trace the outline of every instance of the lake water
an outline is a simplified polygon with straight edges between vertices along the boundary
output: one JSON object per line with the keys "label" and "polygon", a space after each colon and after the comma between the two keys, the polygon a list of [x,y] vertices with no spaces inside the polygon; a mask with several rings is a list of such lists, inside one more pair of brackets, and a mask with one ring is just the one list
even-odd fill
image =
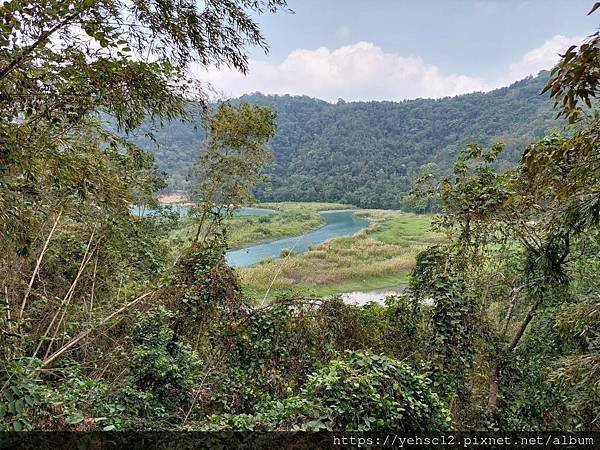
{"label": "lake water", "polygon": [[[234,216],[267,216],[272,214],[276,211],[270,209],[251,207],[242,207],[234,211]],[[181,216],[188,216],[189,206],[173,204],[170,208],[175,212],[176,212]],[[136,206],[131,208],[131,214],[136,215],[140,215],[141,212],[143,212],[142,216],[149,216],[153,214],[154,210],[147,208],[141,211],[140,207]]]}
{"label": "lake water", "polygon": [[367,227],[369,223],[367,219],[355,216],[353,210],[345,210],[341,211],[327,211],[321,213],[327,223],[324,226],[300,236],[281,239],[227,252],[226,256],[229,264],[235,267],[243,267],[252,265],[269,258],[276,258],[281,257],[282,250],[287,249],[291,250],[295,253],[299,253],[307,251],[309,247],[319,244],[327,240],[335,237],[351,235]]}
{"label": "lake water", "polygon": [[378,303],[383,304],[385,299],[389,296],[393,296],[402,295],[402,291],[398,289],[390,289],[386,290],[377,290],[366,292],[360,292],[358,291],[345,293],[341,294],[342,299],[345,303],[349,304],[360,305],[364,305],[370,302],[374,302]]}
{"label": "lake water", "polygon": [[[385,303],[385,299],[389,296],[400,296],[406,293],[402,289],[398,288],[399,289],[376,290],[365,292],[359,292],[359,291],[344,293],[340,294],[344,303],[358,306],[362,306],[372,302],[378,303],[382,305]],[[432,307],[436,304],[433,298],[425,298],[420,300],[420,304],[426,306]]]}

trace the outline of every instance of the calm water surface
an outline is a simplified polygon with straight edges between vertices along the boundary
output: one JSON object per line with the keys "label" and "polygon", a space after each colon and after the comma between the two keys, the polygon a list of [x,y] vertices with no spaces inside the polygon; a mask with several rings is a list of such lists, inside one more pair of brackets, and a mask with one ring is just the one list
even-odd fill
{"label": "calm water surface", "polygon": [[383,304],[386,297],[393,295],[402,295],[402,291],[398,289],[388,289],[386,290],[377,290],[366,292],[362,292],[358,291],[345,293],[341,294],[342,299],[345,303],[350,304],[359,305],[364,305],[370,302],[374,302],[378,303]]}
{"label": "calm water surface", "polygon": [[[267,216],[272,214],[276,211],[269,209],[253,207],[242,207],[234,211],[234,216]],[[138,215],[149,216],[153,214],[154,210],[148,208],[142,209],[138,206],[130,208],[133,215]],[[175,212],[176,212],[181,216],[188,216],[189,206],[173,204],[170,208]]]}
{"label": "calm water surface", "polygon": [[[349,210],[340,211],[326,211],[321,213],[326,222],[324,226],[299,236],[281,239],[249,246],[244,248],[227,252],[226,257],[230,265],[237,267],[244,267],[252,265],[269,258],[277,258],[281,256],[282,250],[289,249],[296,253],[306,252],[310,246],[316,245],[335,237],[351,235],[367,227],[369,223],[368,219],[353,216],[355,211]],[[272,214],[276,211],[270,209],[251,207],[241,207],[233,213],[237,216],[267,216]],[[131,214],[148,216],[153,214],[153,209],[140,210],[140,207],[131,207]],[[182,216],[186,216],[189,210],[188,206],[180,205],[172,205],[171,208]]]}
{"label": "calm water surface", "polygon": [[226,256],[229,264],[235,267],[244,267],[252,265],[269,258],[277,258],[281,256],[282,250],[289,249],[296,253],[301,253],[307,251],[309,247],[319,244],[327,240],[335,237],[351,235],[367,227],[369,223],[367,219],[354,216],[354,211],[350,210],[344,210],[342,211],[327,211],[321,213],[327,223],[324,226],[300,236],[285,238],[269,242],[254,245],[237,250],[229,251]]}
{"label": "calm water surface", "polygon": [[[296,253],[301,253],[307,251],[309,247],[319,244],[331,238],[351,235],[367,227],[369,223],[368,219],[355,216],[353,210],[344,210],[340,211],[326,211],[321,213],[326,222],[324,226],[299,236],[281,239],[249,246],[241,249],[228,251],[226,256],[229,263],[235,267],[246,267],[267,259],[281,257],[282,250],[289,249]],[[386,297],[390,295],[399,295],[402,291],[395,289],[364,292],[352,292],[341,294],[345,303],[363,305],[372,302],[383,303]],[[276,211],[270,209],[250,207],[243,207],[235,211],[236,216],[267,216],[272,214]],[[183,205],[172,205],[173,210],[183,216],[187,216],[189,208]],[[131,213],[140,216],[140,207],[133,207]],[[144,216],[152,215],[153,210],[147,209],[142,211]]]}

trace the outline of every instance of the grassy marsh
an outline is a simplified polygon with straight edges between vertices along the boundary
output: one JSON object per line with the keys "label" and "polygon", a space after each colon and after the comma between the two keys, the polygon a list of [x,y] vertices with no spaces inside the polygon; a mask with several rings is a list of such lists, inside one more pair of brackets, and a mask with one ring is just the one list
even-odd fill
{"label": "grassy marsh", "polygon": [[408,275],[414,266],[416,255],[426,246],[442,241],[442,236],[430,231],[431,216],[406,214],[394,211],[362,210],[358,214],[371,218],[373,222],[367,229],[352,236],[337,238],[325,242],[304,253],[284,258],[264,261],[255,266],[238,270],[244,287],[249,294],[258,297],[264,296],[267,289],[273,283],[268,297],[287,292],[299,292],[317,295],[325,295],[356,290],[368,290],[400,286],[406,283]]}
{"label": "grassy marsh", "polygon": [[[323,225],[325,221],[318,212],[333,209],[348,209],[352,206],[342,204],[322,203],[304,203],[285,202],[281,203],[267,203],[256,205],[257,207],[276,210],[273,214],[266,216],[237,216],[227,219],[229,226],[228,236],[231,248],[237,248],[257,242],[299,235]],[[172,243],[172,247],[177,248],[185,243],[194,236],[195,228],[193,219],[183,216],[179,221],[179,225],[170,234],[170,239]]]}

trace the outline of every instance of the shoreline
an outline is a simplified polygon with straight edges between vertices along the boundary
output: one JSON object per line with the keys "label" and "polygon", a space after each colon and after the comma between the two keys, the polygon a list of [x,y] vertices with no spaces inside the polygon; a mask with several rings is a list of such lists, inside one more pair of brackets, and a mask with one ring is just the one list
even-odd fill
{"label": "shoreline", "polygon": [[259,240],[258,241],[254,241],[248,244],[241,247],[232,247],[227,251],[237,251],[247,249],[259,245],[271,243],[281,240],[299,237],[312,232],[320,229],[326,226],[328,222],[326,222],[316,227],[303,232],[302,234],[292,235],[287,235],[279,237]]}
{"label": "shoreline", "polygon": [[[314,232],[328,225],[328,223],[325,219],[325,223],[297,235],[290,235],[274,238],[256,241],[241,247],[233,247],[227,251],[238,251],[251,248],[260,245],[276,242],[282,240],[294,238],[299,238]],[[353,236],[356,234],[365,232],[365,231],[375,224],[375,220],[371,217],[360,217],[368,222],[366,227],[365,227],[349,236]],[[323,218],[323,214],[327,213],[359,211],[356,209],[344,209],[342,210],[329,210],[319,211],[319,213]],[[239,268],[252,267],[266,260],[276,260],[281,258],[281,256],[277,256],[279,257],[267,258],[265,260],[259,261],[250,266],[244,266]],[[341,236],[334,236],[315,245],[321,245],[333,239],[340,237]]]}

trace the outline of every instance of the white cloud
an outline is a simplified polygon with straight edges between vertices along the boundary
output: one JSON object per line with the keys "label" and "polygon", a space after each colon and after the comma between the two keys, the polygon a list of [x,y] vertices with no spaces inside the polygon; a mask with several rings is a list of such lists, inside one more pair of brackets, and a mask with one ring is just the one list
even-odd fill
{"label": "white cloud", "polygon": [[518,62],[514,63],[509,66],[508,77],[509,81],[515,81],[523,78],[529,75],[535,75],[541,70],[547,70],[552,68],[558,61],[560,57],[559,55],[565,52],[571,45],[580,43],[584,38],[578,36],[572,37],[567,37],[560,35],[556,35],[540,46],[527,52]]}
{"label": "white cloud", "polygon": [[338,27],[335,33],[335,36],[340,39],[344,39],[349,37],[351,33],[350,27],[347,25],[340,25],[342,26]]}
{"label": "white cloud", "polygon": [[325,47],[314,49],[295,49],[280,63],[252,60],[246,77],[233,69],[221,68],[198,69],[198,78],[209,83],[225,97],[235,97],[243,94],[257,91],[267,94],[307,95],[334,102],[339,98],[347,100],[398,100],[420,98],[437,98],[478,91],[486,91],[509,84],[541,70],[551,68],[558,60],[558,54],[565,51],[571,44],[581,42],[581,37],[568,37],[557,35],[547,41],[542,45],[528,52],[518,61],[512,64],[496,80],[488,80],[463,74],[447,74],[434,65],[423,61],[420,57],[402,56],[396,53],[388,53],[373,43],[361,42],[331,50]]}
{"label": "white cloud", "polygon": [[339,97],[348,100],[397,100],[424,97],[441,97],[488,89],[483,80],[463,75],[453,75],[443,74],[438,67],[426,63],[419,57],[404,57],[394,53],[386,53],[379,47],[369,42],[359,42],[332,50],[322,47],[315,50],[299,49],[292,51],[282,63],[276,64],[260,61],[252,60],[246,77],[232,70],[210,68],[205,74],[201,72],[200,77],[228,96],[235,96],[255,91],[271,94],[304,94],[335,102]]}

